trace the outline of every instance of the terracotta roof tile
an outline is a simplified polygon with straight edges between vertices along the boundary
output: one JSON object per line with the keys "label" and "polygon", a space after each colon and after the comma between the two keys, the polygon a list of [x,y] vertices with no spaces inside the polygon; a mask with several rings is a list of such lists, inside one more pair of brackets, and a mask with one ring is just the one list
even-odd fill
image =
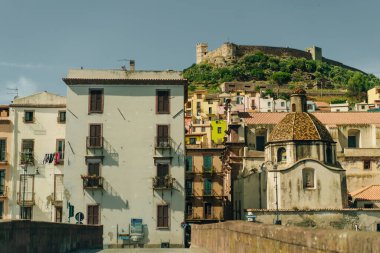
{"label": "terracotta roof tile", "polygon": [[380,185],[371,185],[361,189],[350,193],[350,194],[354,199],[359,200],[370,200],[375,201],[380,200]]}

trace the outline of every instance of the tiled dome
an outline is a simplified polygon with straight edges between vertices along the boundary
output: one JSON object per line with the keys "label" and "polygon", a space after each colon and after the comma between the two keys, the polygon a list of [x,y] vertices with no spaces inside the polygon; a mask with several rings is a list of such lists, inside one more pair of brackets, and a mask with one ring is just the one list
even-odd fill
{"label": "tiled dome", "polygon": [[327,129],[325,127],[314,115],[304,112],[298,113],[289,113],[279,122],[271,133],[269,137],[269,142],[297,141],[320,141],[333,142],[333,140]]}

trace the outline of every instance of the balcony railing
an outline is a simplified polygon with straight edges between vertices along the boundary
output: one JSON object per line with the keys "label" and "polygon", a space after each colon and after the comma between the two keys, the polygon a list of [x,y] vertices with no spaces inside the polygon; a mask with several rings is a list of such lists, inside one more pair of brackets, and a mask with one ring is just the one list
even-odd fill
{"label": "balcony railing", "polygon": [[20,152],[20,165],[34,165],[34,152]]}
{"label": "balcony railing", "polygon": [[0,187],[0,199],[4,199],[8,197],[8,187],[6,186],[2,186],[4,187]]}
{"label": "balcony railing", "polygon": [[185,219],[188,220],[201,220],[202,218],[201,216],[195,213],[186,213],[185,215]]}
{"label": "balcony railing", "polygon": [[172,147],[172,141],[170,137],[155,137],[155,148],[163,149],[168,148],[168,149]]}
{"label": "balcony railing", "polygon": [[83,181],[83,188],[87,188],[98,189],[103,187],[103,177],[96,175],[81,175],[81,177]]}
{"label": "balcony railing", "polygon": [[203,215],[203,219],[206,220],[223,220],[224,218],[222,214],[222,212],[211,212],[213,213],[209,214],[204,213]]}
{"label": "balcony railing", "polygon": [[87,138],[86,144],[87,148],[103,148],[103,141],[104,143],[103,137],[99,136],[93,137],[90,136],[88,137]]}
{"label": "balcony railing", "polygon": [[21,206],[33,206],[35,203],[35,194],[34,192],[26,191],[24,192],[18,192],[17,195],[17,204]]}
{"label": "balcony railing", "polygon": [[157,176],[153,178],[153,188],[156,189],[172,189],[174,185],[175,181],[175,177],[174,179],[171,175],[167,175],[164,177],[159,177]]}
{"label": "balcony railing", "polygon": [[203,197],[222,197],[224,196],[222,192],[219,193],[217,192],[213,189],[204,189],[203,192]]}

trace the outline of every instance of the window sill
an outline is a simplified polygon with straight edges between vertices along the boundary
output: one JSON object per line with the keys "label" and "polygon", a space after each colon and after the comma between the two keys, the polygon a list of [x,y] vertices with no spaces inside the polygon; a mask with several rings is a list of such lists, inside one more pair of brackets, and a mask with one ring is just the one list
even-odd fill
{"label": "window sill", "polygon": [[170,112],[156,112],[156,114],[170,114]]}
{"label": "window sill", "polygon": [[157,230],[170,230],[170,227],[156,227]]}
{"label": "window sill", "polygon": [[103,114],[103,111],[89,111],[88,114]]}

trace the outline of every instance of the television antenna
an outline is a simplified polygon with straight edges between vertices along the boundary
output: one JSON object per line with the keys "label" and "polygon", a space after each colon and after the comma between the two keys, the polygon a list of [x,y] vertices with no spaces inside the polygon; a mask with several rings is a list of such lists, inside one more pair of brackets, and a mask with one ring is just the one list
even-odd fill
{"label": "television antenna", "polygon": [[16,95],[14,98],[15,99],[16,97],[17,99],[19,95],[18,91],[18,88],[7,88],[8,91],[7,94]]}

